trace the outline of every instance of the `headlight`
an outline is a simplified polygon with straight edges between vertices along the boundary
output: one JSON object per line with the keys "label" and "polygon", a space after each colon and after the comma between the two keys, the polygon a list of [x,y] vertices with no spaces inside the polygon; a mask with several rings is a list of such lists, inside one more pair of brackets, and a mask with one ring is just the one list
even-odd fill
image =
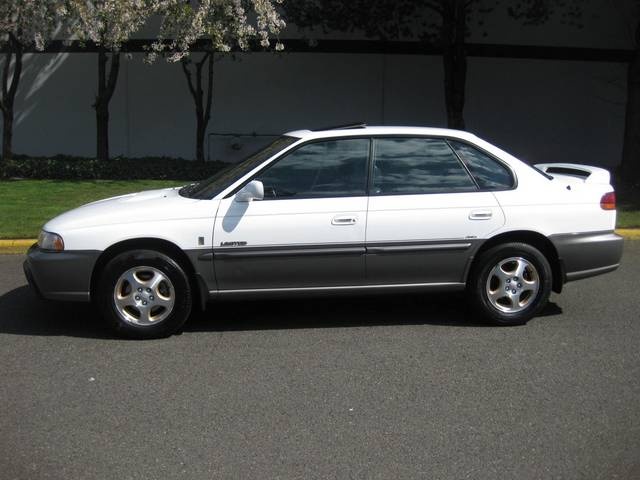
{"label": "headlight", "polygon": [[64,242],[61,236],[57,234],[45,231],[41,231],[39,235],[38,242],[38,246],[43,249],[48,250],[60,251],[64,250]]}

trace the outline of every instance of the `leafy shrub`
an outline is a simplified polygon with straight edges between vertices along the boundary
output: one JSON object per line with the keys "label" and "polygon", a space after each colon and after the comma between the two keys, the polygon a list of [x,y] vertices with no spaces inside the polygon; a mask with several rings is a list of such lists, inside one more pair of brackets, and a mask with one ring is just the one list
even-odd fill
{"label": "leafy shrub", "polygon": [[93,180],[97,179],[114,180],[136,180],[140,179],[157,180],[199,180],[209,177],[229,164],[221,162],[198,162],[176,158],[160,157],[128,158],[115,158],[107,161],[58,155],[53,157],[30,157],[18,156],[6,161],[0,161],[0,178],[19,178],[65,180]]}

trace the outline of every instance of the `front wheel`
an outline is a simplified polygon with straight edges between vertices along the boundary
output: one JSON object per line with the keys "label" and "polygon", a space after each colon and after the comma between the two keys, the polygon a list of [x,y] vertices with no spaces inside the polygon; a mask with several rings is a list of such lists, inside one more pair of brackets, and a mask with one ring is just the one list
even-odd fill
{"label": "front wheel", "polygon": [[97,302],[103,316],[120,336],[139,339],[166,337],[176,332],[184,323],[190,315],[192,304],[191,288],[187,276],[181,266],[171,258],[160,252],[149,250],[135,250],[119,254],[108,262],[101,275],[97,293]]}
{"label": "front wheel", "polygon": [[481,254],[472,272],[468,287],[474,307],[490,322],[500,325],[521,325],[536,315],[547,303],[552,288],[552,271],[548,259],[537,249],[525,243],[509,243],[494,247]]}

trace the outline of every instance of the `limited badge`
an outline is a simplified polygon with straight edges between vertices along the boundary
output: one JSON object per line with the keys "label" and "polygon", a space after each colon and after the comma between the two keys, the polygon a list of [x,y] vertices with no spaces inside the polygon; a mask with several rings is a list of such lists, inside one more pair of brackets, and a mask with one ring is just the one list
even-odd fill
{"label": "limited badge", "polygon": [[246,246],[248,242],[244,241],[233,241],[231,242],[221,242],[220,246],[225,247],[229,247]]}

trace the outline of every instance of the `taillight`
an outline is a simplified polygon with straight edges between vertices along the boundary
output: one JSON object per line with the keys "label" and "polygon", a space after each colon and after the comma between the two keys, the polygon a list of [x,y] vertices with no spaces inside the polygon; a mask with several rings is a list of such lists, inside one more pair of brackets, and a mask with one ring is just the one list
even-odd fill
{"label": "taillight", "polygon": [[615,192],[610,192],[603,195],[600,202],[600,205],[603,210],[615,210],[616,208],[616,197]]}

